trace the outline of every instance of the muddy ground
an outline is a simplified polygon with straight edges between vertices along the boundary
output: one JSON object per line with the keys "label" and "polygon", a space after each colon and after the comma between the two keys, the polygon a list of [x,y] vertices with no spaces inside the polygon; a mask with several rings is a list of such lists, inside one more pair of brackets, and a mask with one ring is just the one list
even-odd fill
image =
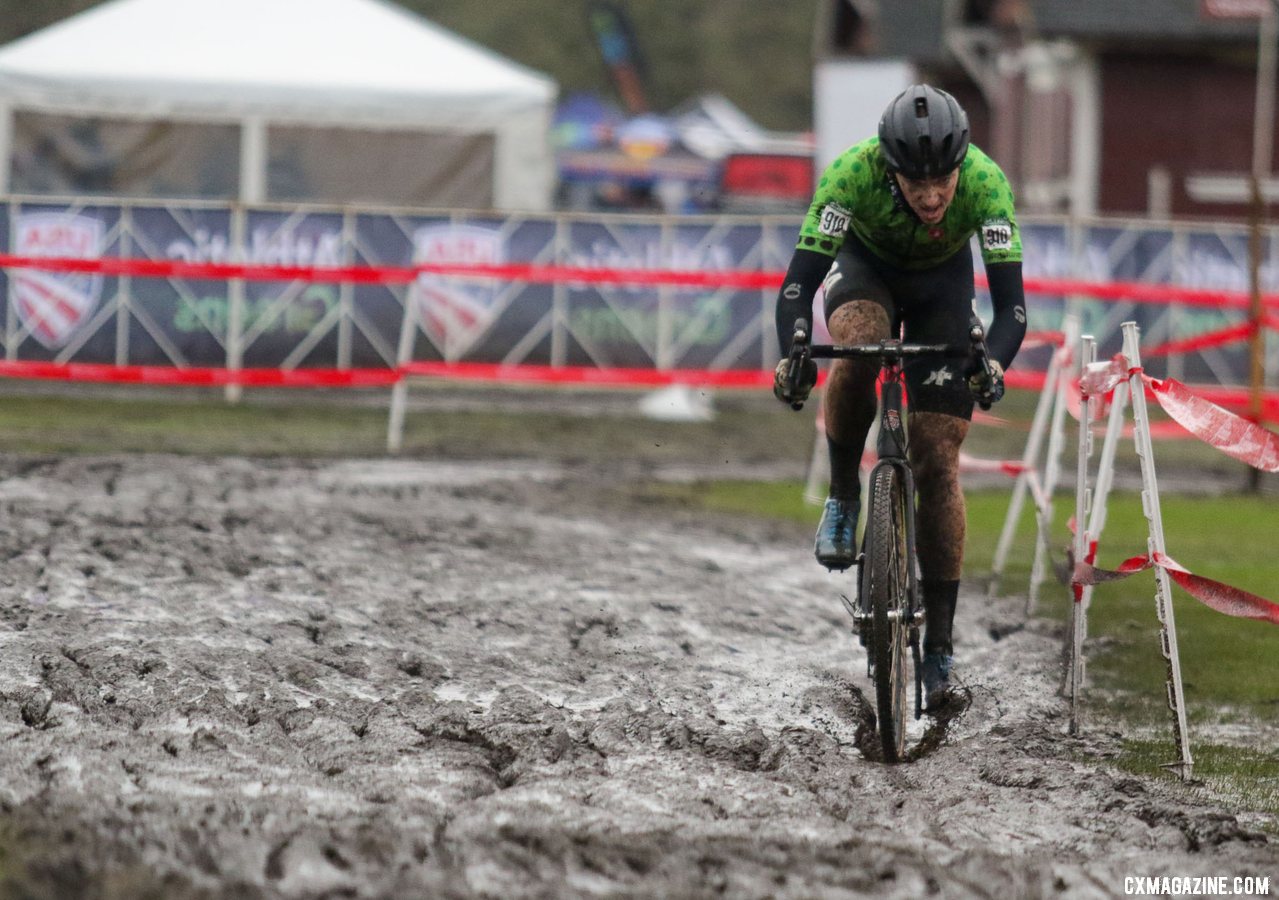
{"label": "muddy ground", "polygon": [[808,528],[700,516],[615,499],[626,470],[562,464],[368,460],[293,462],[153,456],[0,459],[0,613],[0,879],[8,897],[541,897],[545,896],[920,897],[1122,896],[1125,875],[1279,875],[1279,853],[1263,832],[1277,823],[1216,807],[1173,780],[1126,777],[1108,766],[1120,738],[1094,727],[1071,739],[1056,688],[1060,630],[1052,621],[1022,623],[1019,597],[988,606],[973,589],[961,597],[957,675],[963,699],[948,721],[922,720],[911,733],[912,762],[889,767],[876,760],[864,660],[837,597],[843,582],[812,563]]}

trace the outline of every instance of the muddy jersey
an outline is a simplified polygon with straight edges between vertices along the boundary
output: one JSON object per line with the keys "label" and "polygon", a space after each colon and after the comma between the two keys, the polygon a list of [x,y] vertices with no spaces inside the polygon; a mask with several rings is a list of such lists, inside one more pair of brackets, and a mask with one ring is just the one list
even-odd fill
{"label": "muddy jersey", "polygon": [[984,263],[1021,262],[1022,252],[1011,186],[1001,169],[983,152],[971,144],[961,168],[954,198],[940,223],[931,226],[922,222],[908,205],[879,150],[879,137],[871,137],[847,149],[824,171],[801,230],[797,247],[834,257],[850,230],[883,261],[903,269],[922,269],[937,265],[954,254],[977,233]]}

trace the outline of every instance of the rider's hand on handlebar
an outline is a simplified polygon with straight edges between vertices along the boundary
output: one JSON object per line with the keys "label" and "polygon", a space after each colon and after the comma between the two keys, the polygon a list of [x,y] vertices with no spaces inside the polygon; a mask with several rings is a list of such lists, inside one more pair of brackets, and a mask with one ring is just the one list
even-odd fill
{"label": "rider's hand on handlebar", "polygon": [[1005,390],[1004,379],[1004,371],[1000,363],[993,358],[988,360],[988,368],[977,367],[968,373],[967,383],[974,400],[986,408],[1002,399]]}
{"label": "rider's hand on handlebar", "polygon": [[790,358],[780,360],[775,369],[773,391],[777,399],[788,404],[802,403],[807,400],[818,379],[818,367],[813,359],[804,359],[798,382],[792,391],[789,381]]}

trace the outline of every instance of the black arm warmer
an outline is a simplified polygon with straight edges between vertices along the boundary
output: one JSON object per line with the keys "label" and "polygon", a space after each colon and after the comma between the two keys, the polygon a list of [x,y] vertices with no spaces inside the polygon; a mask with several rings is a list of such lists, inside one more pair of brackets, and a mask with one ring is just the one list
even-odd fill
{"label": "black arm warmer", "polygon": [[776,309],[776,325],[779,347],[783,356],[789,353],[796,318],[811,319],[814,297],[833,262],[833,257],[801,248],[795,251],[779,293]]}
{"label": "black arm warmer", "polygon": [[1020,347],[1027,328],[1027,320],[1021,262],[989,264],[986,269],[994,314],[987,338],[987,346],[990,354],[1006,369],[1010,366]]}

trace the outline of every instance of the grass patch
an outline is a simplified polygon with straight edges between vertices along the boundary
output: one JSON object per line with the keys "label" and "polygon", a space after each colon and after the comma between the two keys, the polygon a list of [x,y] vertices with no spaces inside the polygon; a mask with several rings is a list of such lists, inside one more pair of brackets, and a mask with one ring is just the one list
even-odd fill
{"label": "grass patch", "polygon": [[12,394],[0,402],[0,451],[38,454],[63,454],[169,452],[199,455],[293,456],[356,455],[385,452],[386,418],[385,410],[309,402],[293,404],[243,403],[231,406],[213,392],[191,392],[185,395],[150,396],[143,402],[110,395],[57,396]]}
{"label": "grass patch", "polygon": [[[1279,750],[1268,750],[1210,743],[1192,744],[1195,789],[1212,799],[1225,800],[1234,808],[1279,816]],[[1121,755],[1116,760],[1120,768],[1131,773],[1150,776],[1164,773],[1163,765],[1178,759],[1172,740],[1136,739],[1123,740]],[[1279,819],[1261,823],[1263,828],[1273,834],[1279,834]]]}
{"label": "grass patch", "polygon": [[[401,456],[461,459],[520,458],[578,462],[625,462],[646,465],[688,465],[747,464],[789,461],[798,470],[814,444],[813,410],[791,415],[769,396],[739,393],[716,399],[718,414],[711,423],[654,422],[634,412],[642,393],[613,391],[597,400],[556,396],[546,389],[498,391],[473,385],[418,385],[406,419]],[[386,456],[389,394],[386,390],[355,390],[335,393],[249,391],[239,404],[228,404],[219,390],[139,388],[129,393],[86,385],[70,395],[31,390],[6,394],[0,402],[0,452],[59,454],[155,452],[260,457],[373,457]]]}

